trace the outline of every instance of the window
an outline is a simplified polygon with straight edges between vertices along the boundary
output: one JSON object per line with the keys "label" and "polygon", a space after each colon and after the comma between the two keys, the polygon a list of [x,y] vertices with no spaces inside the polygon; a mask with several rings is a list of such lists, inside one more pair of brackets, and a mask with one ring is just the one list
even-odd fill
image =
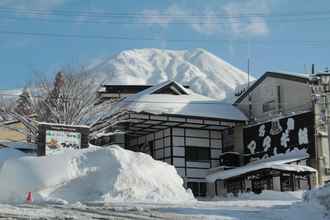
{"label": "window", "polygon": [[223,152],[230,152],[234,151],[234,145],[230,144],[232,145],[225,145],[223,148]]}
{"label": "window", "polygon": [[270,101],[266,102],[265,102],[262,107],[263,112],[267,112],[276,110],[276,105],[275,100]]}
{"label": "window", "polygon": [[188,189],[189,187],[192,191],[194,196],[197,197],[205,197],[206,195],[207,187],[205,182],[189,182],[187,183]]}
{"label": "window", "polygon": [[271,176],[267,176],[257,179],[253,179],[252,182],[252,190],[253,192],[258,194],[262,192],[264,190],[273,190],[273,177]]}
{"label": "window", "polygon": [[158,90],[155,91],[151,94],[164,94],[181,95],[187,95],[187,92],[175,83],[170,83],[170,84],[158,89]]}
{"label": "window", "polygon": [[210,157],[209,152],[209,148],[197,147],[187,147],[185,153],[186,151],[186,160],[189,161],[209,161]]}
{"label": "window", "polygon": [[230,135],[234,135],[234,129],[232,128],[228,128],[230,129],[225,130],[225,134]]}
{"label": "window", "polygon": [[225,181],[225,188],[227,188],[227,192],[229,193],[232,193],[236,195],[240,192],[242,191],[243,187],[243,183],[241,179],[232,179],[234,180],[229,180]]}
{"label": "window", "polygon": [[294,189],[293,176],[290,174],[286,173],[282,173],[280,178],[281,184],[281,191],[294,191]]}
{"label": "window", "polygon": [[281,89],[279,85],[277,86],[272,86],[266,87],[264,93],[264,97],[268,97],[266,98],[270,101],[265,102],[262,107],[263,112],[276,111],[274,110],[281,109]]}

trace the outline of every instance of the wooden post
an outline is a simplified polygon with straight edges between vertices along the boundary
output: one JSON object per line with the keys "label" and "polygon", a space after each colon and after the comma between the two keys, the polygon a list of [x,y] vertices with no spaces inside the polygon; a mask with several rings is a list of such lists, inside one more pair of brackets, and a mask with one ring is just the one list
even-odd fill
{"label": "wooden post", "polygon": [[215,184],[215,193],[217,197],[218,195],[218,180],[216,180],[214,184]]}

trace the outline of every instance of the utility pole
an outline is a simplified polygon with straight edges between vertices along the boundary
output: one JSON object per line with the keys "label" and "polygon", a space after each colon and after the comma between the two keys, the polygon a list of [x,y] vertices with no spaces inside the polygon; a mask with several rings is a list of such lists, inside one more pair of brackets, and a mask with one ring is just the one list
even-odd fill
{"label": "utility pole", "polygon": [[318,183],[322,184],[326,181],[330,180],[330,167],[329,152],[330,152],[328,135],[329,131],[329,106],[328,102],[330,93],[330,74],[324,73],[312,74],[313,83],[312,88],[313,93],[315,121],[315,156],[312,162],[314,166],[318,171]]}
{"label": "utility pole", "polygon": [[[251,88],[250,87],[250,41],[248,38],[248,61],[247,66],[248,80],[248,84],[247,89]],[[248,116],[250,122],[252,119],[252,98],[250,94],[248,96]]]}

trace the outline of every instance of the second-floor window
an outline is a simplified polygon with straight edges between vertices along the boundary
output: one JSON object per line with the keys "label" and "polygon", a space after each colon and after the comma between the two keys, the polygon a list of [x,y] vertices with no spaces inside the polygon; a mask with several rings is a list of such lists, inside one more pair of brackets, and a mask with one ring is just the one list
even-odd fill
{"label": "second-floor window", "polygon": [[209,161],[210,159],[209,148],[201,147],[187,147],[186,150],[186,160],[189,161],[198,162]]}
{"label": "second-floor window", "polygon": [[276,101],[274,100],[270,100],[272,101],[268,101],[263,104],[262,107],[263,112],[268,112],[277,110],[276,109]]}

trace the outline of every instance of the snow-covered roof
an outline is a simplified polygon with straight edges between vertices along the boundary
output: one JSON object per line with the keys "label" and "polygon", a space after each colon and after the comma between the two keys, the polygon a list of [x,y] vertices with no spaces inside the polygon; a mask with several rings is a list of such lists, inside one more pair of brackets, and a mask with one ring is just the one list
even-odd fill
{"label": "snow-covered roof", "polygon": [[[161,114],[180,115],[198,117],[202,117],[222,119],[239,121],[243,121],[247,120],[246,116],[237,108],[231,104],[218,101],[212,98],[211,98],[197,94],[186,88],[174,81],[167,81],[144,90],[136,94],[127,97],[113,106],[113,108],[106,117],[108,117],[120,111],[126,110],[136,112],[146,112],[154,114]],[[168,87],[171,88],[175,94],[165,93],[159,92]]]}
{"label": "snow-covered roof", "polygon": [[284,171],[301,172],[317,172],[315,169],[308,166],[293,164],[287,164],[290,163],[308,158],[308,155],[305,150],[295,150],[286,154],[280,154],[270,158],[250,163],[244,166],[228,170],[217,171],[208,175],[207,178],[208,181],[213,182],[216,180],[222,179],[222,180],[245,174],[251,172],[263,169],[272,169]]}
{"label": "snow-covered roof", "polygon": [[310,79],[310,74],[301,73],[293,72],[285,71],[279,70],[281,71],[271,71],[269,72],[285,75],[299,77],[307,79]]}
{"label": "snow-covered roof", "polygon": [[280,153],[265,159],[261,159],[256,161],[251,162],[248,164],[255,164],[267,162],[272,162],[279,161],[282,163],[288,163],[305,159],[309,158],[309,154],[307,153],[307,149],[303,148],[304,149],[299,149],[295,148],[290,151],[284,153]]}
{"label": "snow-covered roof", "polygon": [[60,127],[58,126],[67,127],[72,127],[77,128],[75,127],[85,128],[89,128],[89,126],[85,125],[75,125],[63,124],[57,123],[59,124],[55,123],[41,122],[40,121],[39,125],[44,125],[55,126]]}

